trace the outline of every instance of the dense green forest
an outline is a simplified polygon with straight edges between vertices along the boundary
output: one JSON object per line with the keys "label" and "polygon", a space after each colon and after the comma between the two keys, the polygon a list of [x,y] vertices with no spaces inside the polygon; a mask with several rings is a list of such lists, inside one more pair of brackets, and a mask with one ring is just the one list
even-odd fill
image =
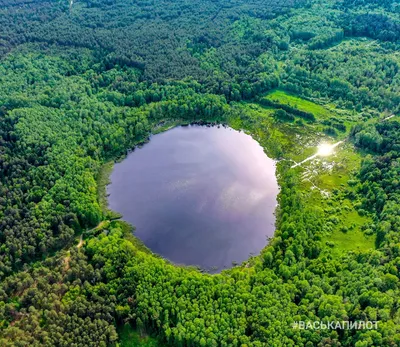
{"label": "dense green forest", "polygon": [[[141,0],[0,0],[0,346],[9,346],[337,346],[400,346],[400,4],[398,0],[251,0]],[[246,263],[214,275],[196,269],[174,266],[146,249],[132,234],[130,226],[115,218],[104,202],[105,164],[122,157],[132,148],[148,139],[149,135],[175,125],[200,121],[222,123],[250,132],[270,156],[278,160],[277,170],[280,189],[275,235],[259,256],[250,257]],[[321,138],[346,142],[332,161],[336,164],[330,172],[319,162],[311,170],[291,166],[312,154]],[[378,321],[377,330],[328,330],[292,329],[294,321]],[[312,178],[313,169],[322,174]]]}

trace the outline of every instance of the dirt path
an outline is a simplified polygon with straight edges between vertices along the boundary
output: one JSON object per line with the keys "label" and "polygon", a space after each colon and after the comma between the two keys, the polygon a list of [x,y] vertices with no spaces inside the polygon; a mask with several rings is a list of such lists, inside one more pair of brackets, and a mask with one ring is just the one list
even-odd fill
{"label": "dirt path", "polygon": [[[106,221],[102,221],[95,227],[89,230],[85,231],[80,235],[78,245],[77,243],[77,248],[80,249],[83,245],[84,244],[83,235],[85,233],[89,233],[97,229],[101,228],[108,222],[110,222],[107,219]],[[70,261],[70,252],[68,251],[63,261],[64,261],[64,268],[66,272],[69,268],[71,266],[69,265]]]}
{"label": "dirt path", "polygon": [[382,120],[382,121],[386,121],[391,119],[395,117],[396,115],[393,114],[393,115],[387,117]]}
{"label": "dirt path", "polygon": [[77,248],[81,248],[83,244],[84,240],[83,242],[83,234],[81,234],[80,237],[79,244],[78,242]]}

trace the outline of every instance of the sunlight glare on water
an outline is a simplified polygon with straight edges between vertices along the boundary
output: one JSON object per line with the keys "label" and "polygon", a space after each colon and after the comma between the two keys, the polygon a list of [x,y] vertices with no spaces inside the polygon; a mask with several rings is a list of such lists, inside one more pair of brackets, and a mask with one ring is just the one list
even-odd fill
{"label": "sunlight glare on water", "polygon": [[323,143],[318,146],[318,148],[317,155],[322,156],[328,156],[332,154],[334,149],[334,146],[330,144],[324,143]]}

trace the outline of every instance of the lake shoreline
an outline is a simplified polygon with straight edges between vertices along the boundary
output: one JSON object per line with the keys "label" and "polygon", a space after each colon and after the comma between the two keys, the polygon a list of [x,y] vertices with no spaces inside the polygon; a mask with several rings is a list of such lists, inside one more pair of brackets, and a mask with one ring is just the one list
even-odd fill
{"label": "lake shoreline", "polygon": [[[277,199],[272,207],[268,207],[269,211],[272,208],[272,217],[274,220],[272,224],[273,225],[272,234],[268,234],[268,237],[263,239],[262,243],[257,243],[259,250],[255,252],[256,251],[250,251],[244,256],[242,260],[238,262],[233,260],[223,266],[203,266],[187,265],[190,267],[194,266],[200,270],[198,271],[209,272],[219,272],[241,264],[248,266],[248,260],[254,256],[258,255],[267,245],[268,241],[266,240],[272,237],[275,229],[275,218],[277,203]],[[249,134],[245,132],[230,128],[226,123],[206,122],[193,122],[189,124],[176,124],[172,127],[168,127],[169,130],[179,128],[185,129],[188,126],[193,126],[193,130],[197,127],[202,128],[206,127],[209,128],[222,128],[234,132],[231,136],[236,133],[240,136],[247,139],[246,141],[252,141],[258,147],[263,160],[269,160],[273,163],[274,167],[273,171],[275,176],[276,166],[276,161],[273,159],[269,159],[265,152],[264,148]],[[122,157],[122,161],[121,160],[116,161],[120,165],[123,160],[127,160],[130,155],[134,155],[138,147],[142,149],[146,147],[140,145],[151,143],[153,133],[149,138],[147,142],[142,142],[136,147],[126,155]],[[102,188],[103,194],[106,194],[107,198],[107,210],[110,210],[109,203],[109,194],[105,192],[109,186],[103,184]],[[172,263],[177,266],[187,266],[182,264],[182,262],[171,260],[168,256],[166,257],[161,255],[161,257],[165,258],[168,262]],[[269,230],[268,223],[264,223],[262,229]],[[151,250],[151,247],[148,247],[152,253],[160,255],[160,253],[156,251]],[[275,196],[279,193],[279,186],[276,182],[277,188]],[[122,219],[126,221],[126,218],[123,218],[123,213],[120,213]],[[135,237],[141,239],[135,231]],[[179,252],[184,252],[185,248],[183,247]],[[129,220],[128,223],[132,224],[136,224]],[[254,172],[261,171],[263,170],[253,170]],[[162,133],[168,133],[165,129]],[[107,182],[110,182],[110,176],[109,176]],[[253,230],[253,228],[248,228],[248,230]],[[234,156],[238,156],[236,152]],[[189,230],[193,229],[193,227],[188,229]],[[110,163],[105,165],[111,165]],[[161,124],[164,126],[166,124]],[[111,171],[108,172],[111,174]],[[158,132],[155,134],[159,134]],[[197,222],[195,225],[197,226]]]}

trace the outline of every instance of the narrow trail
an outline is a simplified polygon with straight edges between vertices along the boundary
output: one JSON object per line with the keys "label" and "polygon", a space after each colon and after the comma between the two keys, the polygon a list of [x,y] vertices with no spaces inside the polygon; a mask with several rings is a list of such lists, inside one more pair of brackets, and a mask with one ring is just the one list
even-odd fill
{"label": "narrow trail", "polygon": [[84,234],[92,233],[90,232],[97,230],[95,229],[100,229],[110,220],[105,220],[103,221],[102,221],[95,227],[91,229],[84,231],[80,236],[79,242],[77,246],[77,248],[81,248],[82,247],[84,242],[83,237]]}
{"label": "narrow trail", "polygon": [[[89,233],[99,228],[101,228],[109,221],[107,220],[103,221],[101,221],[97,226],[91,229],[84,231],[81,235],[80,234],[79,241],[76,247],[79,249],[83,246],[84,243],[83,236],[84,233]],[[64,264],[64,268],[66,272],[70,267],[70,257],[71,259],[70,251],[68,251],[66,256],[65,256],[63,260]]]}
{"label": "narrow trail", "polygon": [[395,117],[396,115],[393,114],[393,115],[387,117],[382,120],[382,121],[386,121],[391,119]]}
{"label": "narrow trail", "polygon": [[83,242],[83,234],[81,234],[80,237],[79,244],[78,242],[77,248],[81,248],[83,244],[84,240]]}

